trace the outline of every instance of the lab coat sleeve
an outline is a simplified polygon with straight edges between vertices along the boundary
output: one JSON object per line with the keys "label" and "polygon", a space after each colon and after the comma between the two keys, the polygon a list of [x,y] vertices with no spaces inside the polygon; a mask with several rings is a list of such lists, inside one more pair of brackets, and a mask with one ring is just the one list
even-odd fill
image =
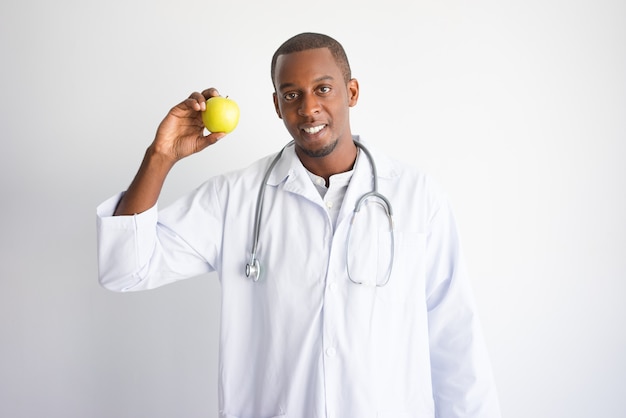
{"label": "lab coat sleeve", "polygon": [[175,232],[172,224],[165,224],[160,221],[157,205],[144,212],[130,216],[112,216],[115,208],[123,194],[119,194],[110,198],[98,206],[96,213],[97,217],[97,247],[99,278],[100,284],[109,290],[121,292],[151,289],[212,270],[212,268],[202,256],[184,239]]}
{"label": "lab coat sleeve", "polygon": [[448,203],[445,200],[441,202],[430,220],[427,247],[427,300],[433,393],[438,418],[499,418],[500,414],[498,401],[491,368],[462,254],[456,224]]}

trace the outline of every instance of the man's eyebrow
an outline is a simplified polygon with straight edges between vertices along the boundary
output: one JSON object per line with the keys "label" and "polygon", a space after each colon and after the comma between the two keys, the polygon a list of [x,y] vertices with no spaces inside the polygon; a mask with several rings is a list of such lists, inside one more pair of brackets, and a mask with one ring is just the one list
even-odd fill
{"label": "man's eyebrow", "polygon": [[[331,82],[335,78],[330,75],[324,75],[313,80],[313,83],[318,83],[324,81],[330,80]],[[295,83],[287,82],[288,83],[283,83],[279,85],[279,90],[283,90],[287,88],[291,88],[295,86]]]}

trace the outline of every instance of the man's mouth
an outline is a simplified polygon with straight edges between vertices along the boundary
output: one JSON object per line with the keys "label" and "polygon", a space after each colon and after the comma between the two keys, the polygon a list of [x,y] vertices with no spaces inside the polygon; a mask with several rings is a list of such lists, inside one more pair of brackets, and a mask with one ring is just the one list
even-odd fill
{"label": "man's mouth", "polygon": [[324,124],[320,125],[306,128],[303,128],[304,132],[305,132],[308,134],[315,134],[319,132],[323,129],[324,129],[326,125]]}

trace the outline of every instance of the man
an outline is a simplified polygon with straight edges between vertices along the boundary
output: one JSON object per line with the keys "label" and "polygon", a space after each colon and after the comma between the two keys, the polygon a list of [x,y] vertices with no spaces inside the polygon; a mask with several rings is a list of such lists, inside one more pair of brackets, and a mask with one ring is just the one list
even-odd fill
{"label": "man", "polygon": [[[196,93],[170,110],[161,124],[128,191],[103,203],[98,209],[100,283],[113,291],[131,291],[152,288],[214,270],[221,281],[222,301],[219,380],[219,404],[221,417],[328,417],[351,418],[384,417],[499,417],[497,398],[452,215],[445,197],[424,175],[373,150],[351,133],[348,111],[358,102],[359,89],[341,45],[326,35],[304,33],[287,40],[273,56],[274,106],[294,141],[277,158],[266,157],[247,168],[211,178],[192,193],[163,210],[157,210],[157,200],[166,175],[176,161],[210,146],[225,135],[216,132],[205,136],[200,115],[207,98],[218,94],[215,88]],[[252,234],[259,227],[258,248],[259,281],[247,277],[254,242]],[[260,222],[255,222],[257,192],[264,191]],[[385,198],[393,209],[393,229],[389,227]],[[367,195],[375,186],[380,195]],[[352,223],[357,205],[359,220]]]}

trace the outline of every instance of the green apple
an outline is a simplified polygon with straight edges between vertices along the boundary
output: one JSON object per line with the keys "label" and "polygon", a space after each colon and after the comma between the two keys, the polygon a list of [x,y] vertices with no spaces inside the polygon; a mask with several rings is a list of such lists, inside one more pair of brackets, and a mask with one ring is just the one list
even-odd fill
{"label": "green apple", "polygon": [[226,97],[216,96],[209,98],[206,102],[206,110],[202,112],[202,119],[207,130],[213,133],[217,132],[230,133],[235,129],[238,123],[240,114],[239,108],[236,102]]}

